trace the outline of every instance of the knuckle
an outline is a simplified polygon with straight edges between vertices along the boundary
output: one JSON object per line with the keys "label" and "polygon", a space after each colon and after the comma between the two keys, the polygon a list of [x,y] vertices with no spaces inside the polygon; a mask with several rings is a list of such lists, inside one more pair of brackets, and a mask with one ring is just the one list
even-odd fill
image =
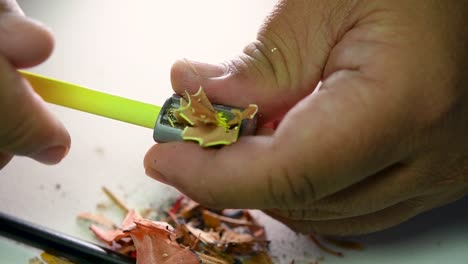
{"label": "knuckle", "polygon": [[409,213],[415,213],[424,210],[426,203],[426,199],[422,197],[419,197],[415,198],[408,200],[400,205],[405,208],[407,209]]}
{"label": "knuckle", "polygon": [[[24,109],[20,109],[21,113],[18,113],[13,117],[8,118],[8,125],[0,129],[0,149],[21,155],[28,155],[33,154],[46,145],[54,143],[58,139],[63,138],[58,134],[62,133],[60,129],[47,123],[38,122],[38,117],[30,116],[40,113],[30,113]],[[68,136],[65,144],[70,145],[70,139]]]}
{"label": "knuckle", "polygon": [[[315,187],[308,174],[306,173],[296,173],[295,170],[291,170],[288,166],[278,167],[278,169],[268,177],[268,191],[270,200],[280,208],[285,208],[292,209],[299,208],[315,200],[316,194]],[[305,215],[305,212],[301,213]]]}
{"label": "knuckle", "polygon": [[297,210],[293,211],[293,212],[290,217],[291,219],[298,220],[317,220],[321,221],[326,220],[333,220],[343,218],[346,216],[350,216],[348,214],[342,211],[338,211],[326,209],[316,208],[306,208],[308,209]]}
{"label": "knuckle", "polygon": [[23,120],[17,119],[10,123],[10,125],[8,129],[2,131],[2,138],[4,139],[0,145],[0,148],[10,151],[20,155],[28,155],[38,151],[41,145],[45,144],[53,140],[55,134],[53,130],[44,128],[38,128],[35,123],[32,119],[28,118]]}
{"label": "knuckle", "polygon": [[7,116],[3,116],[2,120],[6,120],[5,124],[0,131],[0,138],[2,139],[0,145],[0,149],[9,150],[13,150],[18,148],[24,145],[29,139],[31,131],[32,126],[30,120],[22,120],[21,118],[17,118],[18,112],[13,116],[9,115]]}
{"label": "knuckle", "polygon": [[33,141],[38,142],[42,140],[46,140],[52,136],[50,131],[41,131],[41,127],[44,126],[40,121],[38,117],[41,113],[32,111],[31,103],[32,95],[21,82],[21,79],[18,73],[12,71],[10,66],[4,57],[0,56],[0,75],[3,76],[0,83],[0,107],[3,111],[0,111],[0,120],[2,120],[2,125],[0,128],[0,149],[17,154],[25,155],[35,151]]}
{"label": "knuckle", "polygon": [[196,170],[194,173],[195,176],[198,176],[196,182],[183,180],[186,178],[181,176],[177,177],[170,177],[176,180],[175,184],[178,188],[182,192],[195,201],[209,208],[214,209],[222,209],[223,204],[225,196],[219,194],[219,190],[216,189],[218,185],[213,184],[212,180],[209,175],[205,172]]}
{"label": "knuckle", "polygon": [[292,56],[291,52],[286,49],[283,41],[279,40],[274,40],[269,36],[273,33],[265,34],[260,33],[258,39],[250,44],[244,49],[244,54],[247,55],[242,58],[246,61],[264,77],[264,80],[271,82],[270,85],[274,85],[274,87],[293,87],[293,79],[299,79],[298,77],[294,78],[292,77],[291,68],[293,68],[294,63],[298,63],[299,57],[297,56]]}

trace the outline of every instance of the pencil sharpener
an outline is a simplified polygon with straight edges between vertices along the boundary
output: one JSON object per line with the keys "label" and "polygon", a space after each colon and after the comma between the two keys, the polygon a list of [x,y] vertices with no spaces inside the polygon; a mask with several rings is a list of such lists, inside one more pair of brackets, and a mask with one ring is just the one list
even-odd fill
{"label": "pencil sharpener", "polygon": [[[153,134],[153,137],[156,142],[161,143],[175,141],[183,141],[182,133],[186,126],[186,125],[178,123],[171,122],[171,118],[172,110],[180,108],[181,100],[181,96],[175,94],[168,99],[164,103],[157,119]],[[250,119],[244,119],[241,123],[239,127],[239,136],[254,135],[256,130],[257,124],[257,117]],[[235,109],[242,110],[233,107],[222,105],[213,104],[213,108],[218,112],[222,112],[224,116],[226,116],[228,120],[233,117],[231,110]]]}

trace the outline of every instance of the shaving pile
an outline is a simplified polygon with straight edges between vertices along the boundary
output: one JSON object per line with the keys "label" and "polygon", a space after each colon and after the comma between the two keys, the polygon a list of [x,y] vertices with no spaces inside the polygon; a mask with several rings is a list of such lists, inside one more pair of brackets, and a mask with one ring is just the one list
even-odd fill
{"label": "shaving pile", "polygon": [[96,237],[110,248],[116,251],[136,258],[138,264],[148,263],[175,264],[179,263],[190,264],[227,264],[231,263],[244,264],[256,263],[263,264],[273,263],[267,252],[268,248],[268,241],[266,240],[264,228],[256,223],[248,211],[244,210],[210,210],[189,199],[181,196],[166,213],[167,217],[166,221],[154,221],[144,218],[133,209],[128,209],[128,213],[119,228],[103,215],[88,213],[79,214],[79,218],[91,221],[90,229]]}
{"label": "shaving pile", "polygon": [[[78,215],[78,218],[92,223],[89,228],[99,240],[112,250],[135,258],[138,264],[160,263],[165,264],[173,263],[178,264],[230,264],[270,264],[274,262],[268,253],[268,247],[269,243],[266,239],[264,227],[257,224],[248,211],[228,209],[222,210],[211,210],[181,195],[168,209],[158,210],[153,208],[141,209],[141,213],[129,208],[126,204],[107,188],[103,187],[104,192],[113,204],[125,212],[126,216],[121,225],[119,226],[102,214],[85,212]],[[344,249],[363,250],[363,246],[355,242],[332,239],[310,235],[310,239],[321,249],[329,254],[339,257],[343,256],[342,252],[334,250],[324,244],[320,240]],[[30,259],[29,264],[73,264],[62,258],[43,252],[40,256]],[[308,260],[307,263],[316,264],[323,262],[325,257],[321,256],[312,260]],[[161,221],[154,221],[155,216],[165,214]],[[108,207],[104,204],[98,204],[98,208],[103,209]],[[297,263],[294,259],[289,264]]]}
{"label": "shaving pile", "polygon": [[198,142],[202,147],[206,147],[218,145],[228,145],[236,142],[238,138],[241,124],[244,119],[253,119],[258,110],[257,105],[251,104],[246,108],[242,110],[236,109],[232,109],[228,111],[219,111],[214,108],[201,87],[196,94],[191,95],[187,91],[180,100],[180,107],[177,109],[170,109],[169,120],[172,126],[182,125],[184,129],[181,136],[185,140],[190,140]]}

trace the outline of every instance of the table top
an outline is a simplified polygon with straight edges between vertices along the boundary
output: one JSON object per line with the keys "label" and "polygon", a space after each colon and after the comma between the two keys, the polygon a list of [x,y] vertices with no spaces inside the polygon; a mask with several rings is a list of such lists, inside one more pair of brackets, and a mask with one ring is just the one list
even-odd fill
{"label": "table top", "polygon": [[[276,2],[272,0],[216,0],[186,1],[182,0],[162,1],[85,0],[77,1],[45,0],[41,1],[24,0],[19,1],[27,14],[43,22],[51,28],[56,38],[56,46],[53,54],[47,62],[31,71],[83,85],[95,89],[159,105],[172,94],[169,77],[170,66],[177,59],[186,58],[210,62],[218,62],[229,59],[239,53],[245,45],[255,38],[257,29]],[[178,192],[145,176],[142,164],[145,152],[153,143],[151,130],[51,105],[51,109],[66,125],[72,137],[72,148],[67,158],[58,166],[45,166],[24,158],[15,158],[0,174],[2,182],[0,186],[0,210],[68,234],[92,241],[93,237],[85,226],[76,220],[76,215],[83,211],[96,211],[96,204],[107,200],[100,187],[106,186],[124,198],[131,207],[141,208],[160,205],[177,196]],[[363,252],[345,251],[345,258],[333,257],[322,252],[305,236],[298,235],[259,212],[253,212],[267,228],[268,236],[272,241],[271,250],[276,263],[309,263],[324,256],[323,263],[361,263],[422,263],[426,264],[445,263],[466,263],[468,258],[468,198],[455,203],[419,216],[402,225],[379,233],[352,239],[361,242],[367,247]],[[0,238],[0,263],[27,263],[29,258],[36,256],[39,252]]]}

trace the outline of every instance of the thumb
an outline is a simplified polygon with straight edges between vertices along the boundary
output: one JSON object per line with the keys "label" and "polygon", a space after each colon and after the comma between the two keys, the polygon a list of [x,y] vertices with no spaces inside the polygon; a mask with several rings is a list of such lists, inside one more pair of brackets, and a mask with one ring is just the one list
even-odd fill
{"label": "thumb", "polygon": [[[324,23],[315,20],[323,16],[318,13],[324,10],[307,9],[311,1],[280,1],[259,32],[256,40],[247,46],[240,55],[233,59],[220,64],[210,64],[186,60],[177,61],[173,66],[171,72],[172,86],[176,93],[180,94],[187,90],[189,92],[196,92],[201,85],[211,101],[215,103],[239,107],[245,107],[253,102],[259,106],[259,115],[261,123],[272,121],[282,116],[297,102],[313,91],[320,79],[329,49],[327,32],[324,27]],[[309,12],[317,12],[316,16]],[[298,20],[304,20],[297,24]]]}
{"label": "thumb", "polygon": [[[197,62],[183,61],[176,62],[172,69],[172,82],[175,92],[182,93],[185,89],[192,93],[201,85],[211,100],[215,103],[242,107],[254,102],[258,105],[261,122],[266,123],[276,120],[314,90],[320,79],[335,35],[330,29],[331,21],[321,21],[334,16],[324,16],[334,9],[326,5],[336,1],[322,1],[296,0],[294,1],[281,1],[260,31],[257,40],[248,45],[244,52],[235,59],[219,65],[211,65]],[[261,135],[241,138],[236,144],[218,149],[203,149],[196,145],[186,142],[174,142],[156,145],[148,151],[144,163],[147,174],[158,180],[173,186],[197,201],[213,207],[274,208],[277,204],[270,194],[274,192],[275,186],[287,186],[274,175],[285,171],[275,169],[281,166],[288,157],[278,158],[280,151],[276,133],[269,136]],[[306,130],[294,131],[295,125],[288,132],[291,137]],[[320,2],[322,6],[312,6]],[[311,123],[312,118],[305,123]]]}
{"label": "thumb", "polygon": [[[6,157],[13,155],[25,155],[47,164],[57,163],[66,155],[70,145],[70,137],[61,123],[53,117],[40,97],[36,95],[29,85],[15,69],[19,67],[29,67],[40,63],[48,57],[53,47],[53,40],[50,32],[36,22],[24,17],[18,7],[12,1],[7,4],[3,4],[0,13],[0,120],[2,120],[0,127],[0,155]],[[1,163],[5,163],[9,158],[5,158]]]}

